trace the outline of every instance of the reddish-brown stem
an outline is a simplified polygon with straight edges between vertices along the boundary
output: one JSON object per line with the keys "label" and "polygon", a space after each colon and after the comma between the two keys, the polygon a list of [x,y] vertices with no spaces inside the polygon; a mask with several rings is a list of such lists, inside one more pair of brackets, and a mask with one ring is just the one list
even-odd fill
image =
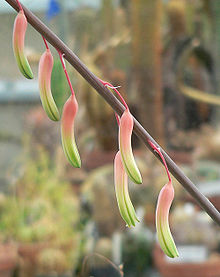
{"label": "reddish-brown stem", "polygon": [[148,141],[149,145],[153,148],[153,150],[157,152],[161,159],[165,167],[168,178],[170,183],[172,183],[172,182],[169,170],[167,166],[167,164],[161,151],[160,152],[160,148],[155,145],[154,143],[149,140]]}
{"label": "reddish-brown stem", "polygon": [[129,109],[129,108],[126,102],[118,90],[108,82],[102,81],[104,80],[99,79],[101,83],[105,86],[114,90],[115,92],[119,97],[122,102],[122,103],[128,111]]}
{"label": "reddish-brown stem", "polygon": [[43,35],[42,37],[46,47],[46,49],[50,49],[49,48],[48,44],[45,38],[44,37]]}
{"label": "reddish-brown stem", "polygon": [[19,7],[20,11],[24,12],[23,11],[23,8],[19,0],[16,0],[17,3]]}
{"label": "reddish-brown stem", "polygon": [[67,72],[65,64],[63,59],[64,59],[62,54],[61,52],[57,50],[61,61],[64,72],[66,76],[66,78],[68,82],[71,92],[72,96],[75,96],[75,94],[74,90],[72,86],[72,84],[69,77],[68,72]]}

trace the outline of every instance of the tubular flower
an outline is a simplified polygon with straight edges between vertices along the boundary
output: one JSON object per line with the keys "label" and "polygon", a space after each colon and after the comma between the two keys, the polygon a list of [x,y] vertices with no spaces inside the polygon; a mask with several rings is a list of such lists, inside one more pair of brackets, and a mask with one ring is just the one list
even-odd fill
{"label": "tubular flower", "polygon": [[21,72],[25,77],[29,79],[33,79],[33,74],[30,66],[26,57],[24,53],[24,47],[25,35],[27,27],[27,20],[25,16],[23,11],[20,11],[17,16],[14,23],[13,36],[13,48],[15,57],[19,68]]}
{"label": "tubular flower", "polygon": [[41,57],[39,64],[39,72],[38,70],[39,76],[38,76],[40,95],[42,104],[45,111],[50,119],[54,121],[58,121],[60,119],[60,115],[52,95],[51,90],[51,76],[53,65],[53,57],[49,49],[47,49]]}
{"label": "tubular flower", "polygon": [[124,169],[124,168],[121,157],[120,151],[118,151],[115,157],[114,164],[114,177],[116,196],[118,205],[120,213],[122,217],[126,223],[128,227],[135,226],[136,221],[140,221],[137,218],[134,208],[130,199],[129,193],[128,190],[128,177]]}
{"label": "tubular flower", "polygon": [[172,203],[174,196],[174,189],[170,180],[161,190],[158,199],[156,213],[156,223],[157,235],[159,243],[162,249],[166,255],[172,258],[178,257],[179,255],[169,227],[169,222],[168,220],[170,207]]}
{"label": "tubular flower", "polygon": [[71,165],[78,168],[81,167],[81,162],[80,158],[76,144],[74,134],[74,121],[76,114],[78,110],[78,104],[76,99],[74,95],[71,95],[67,100],[64,106],[63,111],[61,125],[61,131],[62,143],[65,155]]}
{"label": "tubular flower", "polygon": [[131,142],[131,138],[133,129],[134,121],[133,123],[133,118],[129,110],[130,109],[126,109],[123,114],[120,121],[119,132],[119,146],[123,164],[126,171],[131,180],[138,184],[142,184],[142,178],[138,168],[135,161],[132,151]]}

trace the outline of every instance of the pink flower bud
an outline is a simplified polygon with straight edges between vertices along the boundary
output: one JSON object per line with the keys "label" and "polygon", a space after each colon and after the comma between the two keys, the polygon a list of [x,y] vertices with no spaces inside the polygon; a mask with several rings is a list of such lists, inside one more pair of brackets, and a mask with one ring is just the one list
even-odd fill
{"label": "pink flower bud", "polygon": [[132,181],[138,184],[142,184],[142,178],[139,170],[136,164],[133,154],[131,144],[131,139],[133,128],[133,118],[131,114],[128,109],[126,109],[123,114],[120,121],[119,132],[119,146],[123,164],[126,171],[128,175]]}
{"label": "pink flower bud", "polygon": [[156,211],[156,224],[157,234],[158,240],[162,250],[163,250],[166,255],[172,258],[178,257],[179,255],[174,241],[172,235],[170,231],[168,218],[169,216],[169,212],[174,196],[174,190],[172,184],[170,180],[161,190],[158,199]]}
{"label": "pink flower bud", "polygon": [[42,104],[45,111],[50,119],[54,121],[58,121],[60,119],[60,115],[55,102],[52,95],[51,90],[51,77],[53,65],[53,57],[49,49],[47,49],[41,57],[39,64],[38,76],[40,95]]}
{"label": "pink flower bud", "polygon": [[74,134],[74,122],[78,109],[78,104],[76,99],[74,95],[71,95],[66,102],[64,106],[63,111],[61,125],[61,131],[62,143],[65,155],[68,160],[72,166],[77,167],[81,167],[81,162],[80,158],[76,144]]}
{"label": "pink flower bud", "polygon": [[128,177],[124,169],[122,162],[120,151],[118,151],[115,157],[114,164],[114,177],[116,196],[120,213],[122,217],[126,223],[128,227],[135,226],[136,221],[140,221],[137,218],[134,208],[130,199],[129,193],[128,190]]}
{"label": "pink flower bud", "polygon": [[19,68],[21,72],[25,77],[29,79],[33,79],[33,74],[30,66],[26,57],[24,53],[24,45],[25,37],[27,26],[27,20],[23,11],[20,11],[17,16],[14,23],[13,36],[13,48],[15,57]]}

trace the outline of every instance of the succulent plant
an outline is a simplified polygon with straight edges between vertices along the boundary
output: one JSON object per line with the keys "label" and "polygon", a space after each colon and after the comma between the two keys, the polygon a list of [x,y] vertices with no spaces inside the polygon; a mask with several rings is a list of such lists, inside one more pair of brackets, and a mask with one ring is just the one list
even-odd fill
{"label": "succulent plant", "polygon": [[[74,195],[69,184],[59,179],[56,175],[56,170],[51,164],[46,153],[42,151],[36,160],[30,159],[26,159],[23,171],[23,175],[18,181],[15,187],[16,196],[0,196],[0,230],[1,234],[0,239],[3,241],[13,240],[24,246],[27,245],[32,246],[37,245],[41,245],[40,250],[35,251],[36,258],[36,271],[39,262],[42,269],[48,269],[58,273],[62,271],[71,270],[75,263],[80,239],[77,229],[78,214],[78,200]],[[31,260],[26,253],[25,261]]]}

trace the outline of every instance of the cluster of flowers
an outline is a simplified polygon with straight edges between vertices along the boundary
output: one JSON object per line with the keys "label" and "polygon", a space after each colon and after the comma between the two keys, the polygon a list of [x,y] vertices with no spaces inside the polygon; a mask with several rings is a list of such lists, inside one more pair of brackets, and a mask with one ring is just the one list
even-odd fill
{"label": "cluster of flowers", "polygon": [[[116,113],[116,117],[119,128],[119,150],[115,156],[114,165],[114,177],[116,196],[120,213],[125,222],[128,227],[134,226],[138,220],[137,216],[129,195],[128,186],[128,177],[137,184],[142,184],[142,178],[133,155],[131,143],[134,121],[127,104],[116,88],[107,82],[100,80],[103,85],[114,90],[120,98],[125,107],[125,110],[120,118]],[[168,220],[170,207],[174,197],[174,191],[169,171],[165,160],[159,148],[152,142],[148,141],[150,145],[158,154],[162,160],[168,176],[169,181],[162,189],[158,198],[156,213],[156,224],[158,241],[165,254],[173,258],[178,256],[178,252],[171,234]],[[61,122],[61,133],[63,149],[66,157],[72,166],[77,167],[81,167],[81,162],[74,135],[74,120],[78,109],[78,105],[65,65],[62,54],[58,51],[66,77],[71,89],[71,95],[64,105]],[[60,121],[60,115],[51,92],[51,76],[53,65],[53,58],[44,36],[43,38],[46,46],[46,50],[40,59],[38,76],[41,101],[44,109],[49,118],[54,121]],[[17,0],[20,10],[15,20],[13,35],[13,47],[18,66],[22,74],[29,79],[33,79],[33,74],[27,59],[24,53],[24,44],[27,25],[27,20],[22,7]]]}
{"label": "cluster of flowers", "polygon": [[[62,143],[65,155],[69,162],[75,167],[81,167],[81,161],[76,144],[74,134],[74,120],[78,110],[78,105],[73,88],[68,75],[63,58],[63,55],[58,51],[62,65],[66,75],[71,91],[71,96],[67,100],[63,108],[61,123],[61,131]],[[53,66],[53,57],[46,41],[43,36],[44,43],[45,41],[46,50],[40,58],[38,74],[39,88],[42,105],[47,115],[51,120],[56,121],[60,121],[60,115],[57,107],[52,95],[51,90],[51,77]],[[21,72],[25,77],[29,79],[33,79],[33,74],[30,66],[24,52],[24,47],[25,35],[27,27],[27,20],[22,7],[18,0],[20,11],[17,16],[14,23],[13,38],[13,48],[15,57],[19,68]]]}

